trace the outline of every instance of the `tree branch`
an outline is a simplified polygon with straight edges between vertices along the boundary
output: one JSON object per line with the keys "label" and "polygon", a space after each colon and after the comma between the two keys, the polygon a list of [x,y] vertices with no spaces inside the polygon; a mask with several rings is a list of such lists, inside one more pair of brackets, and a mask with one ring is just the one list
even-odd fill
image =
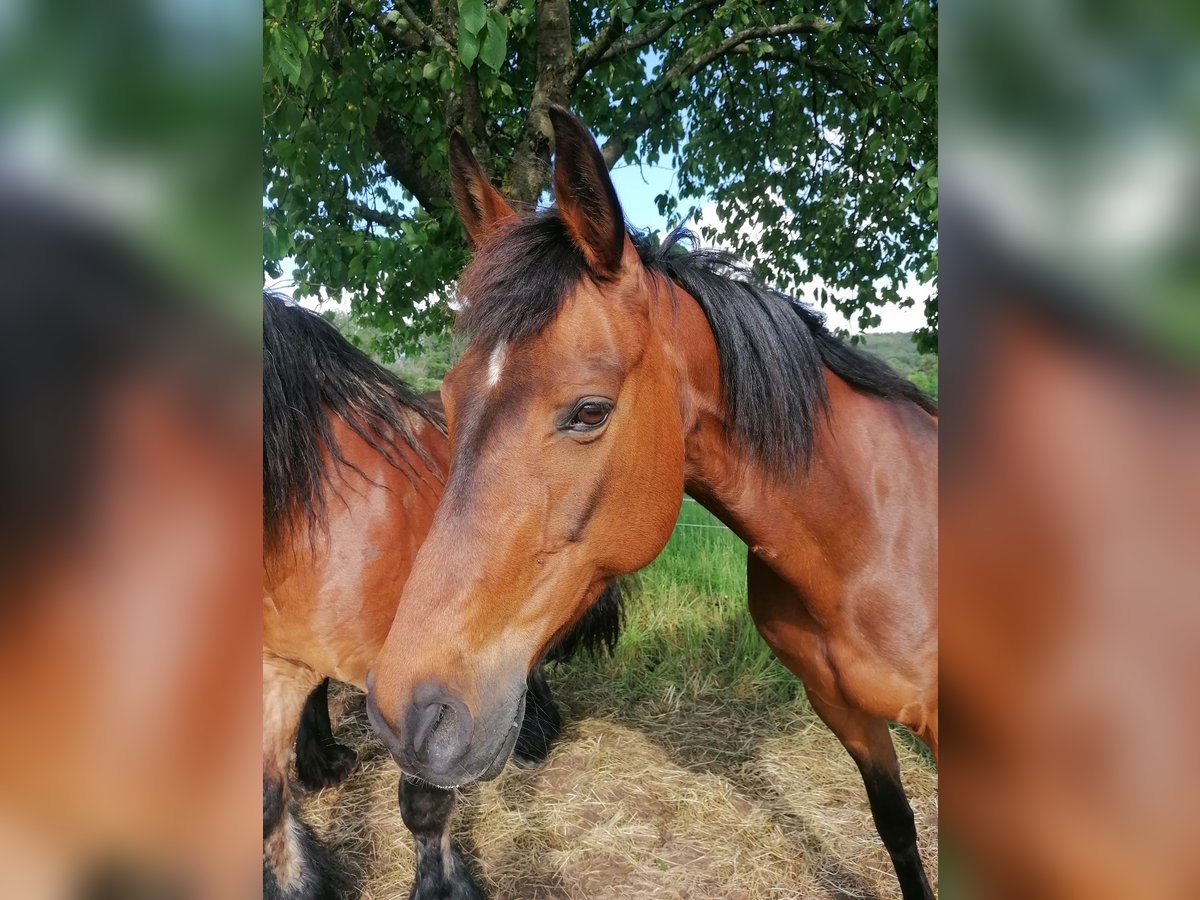
{"label": "tree branch", "polygon": [[597,64],[616,59],[632,50],[636,50],[653,43],[669,30],[695,11],[721,5],[725,0],[694,0],[682,8],[680,17],[677,21],[669,12],[658,22],[624,38],[617,40],[597,54],[581,72],[580,75]]}
{"label": "tree branch", "polygon": [[462,100],[462,130],[469,143],[473,145],[486,142],[487,135],[485,118],[479,85],[477,68],[463,69],[461,82]]}
{"label": "tree branch", "polygon": [[449,186],[444,179],[422,170],[416,149],[402,128],[390,118],[380,117],[374,131],[374,137],[388,174],[410,192],[422,207],[432,213],[444,205],[449,196]]}
{"label": "tree branch", "polygon": [[[442,36],[453,45],[457,43],[457,36],[452,30],[447,9],[447,4],[437,0],[430,0],[431,25],[434,31]],[[449,5],[457,12],[457,0],[449,0]]]}
{"label": "tree branch", "polygon": [[871,86],[860,73],[816,60],[792,45],[786,44],[782,46],[765,43],[754,46],[744,45],[735,48],[730,52],[742,55],[758,54],[758,58],[788,63],[806,68],[823,75],[826,83],[835,90],[843,92],[860,105],[864,102],[862,94],[847,85],[845,81],[853,81],[858,89],[870,90]]}
{"label": "tree branch", "polygon": [[534,86],[522,138],[515,151],[509,173],[508,195],[519,204],[534,204],[549,181],[550,140],[552,132],[547,110],[552,103],[567,104],[570,94],[574,57],[570,31],[568,0],[536,0],[537,39],[537,76]]}
{"label": "tree branch", "polygon": [[347,199],[346,204],[347,209],[356,216],[369,223],[388,228],[394,231],[399,230],[405,219],[401,216],[385,211],[374,209],[361,202]]}
{"label": "tree branch", "polygon": [[686,57],[675,64],[661,80],[673,80],[684,77],[689,78],[715,60],[750,40],[801,34],[817,34],[829,28],[832,23],[819,19],[806,21],[753,27],[731,35],[709,50],[689,60]]}
{"label": "tree branch", "polygon": [[440,32],[427,23],[423,21],[413,8],[404,0],[395,0],[395,9],[420,35],[427,47],[432,48],[436,46],[449,51],[456,55],[457,51]]}
{"label": "tree branch", "polygon": [[594,66],[602,55],[610,48],[622,32],[624,24],[620,16],[619,7],[614,7],[610,15],[609,22],[596,38],[581,47],[572,76],[572,85],[578,83],[582,76]]}
{"label": "tree branch", "polygon": [[373,22],[378,31],[386,37],[410,50],[419,49],[424,46],[420,37],[411,30],[403,28],[399,23],[406,20],[401,14],[395,11],[372,13],[360,8],[355,0],[341,0],[340,5],[351,14],[365,21]]}
{"label": "tree branch", "polygon": [[[411,193],[420,205],[431,213],[444,205],[449,195],[449,187],[446,181],[423,171],[417,149],[407,137],[402,125],[383,113],[383,109],[371,135],[389,176]],[[353,14],[365,19],[371,19],[389,37],[412,48],[416,37],[398,27],[395,21],[389,18],[395,14],[372,16],[359,10],[351,0],[342,0],[343,6]],[[330,55],[329,60],[335,72],[341,73],[341,58],[339,53]],[[360,211],[367,211],[376,216],[388,215],[363,206]],[[364,213],[363,219],[375,221]],[[377,224],[388,224],[381,221]]]}
{"label": "tree branch", "polygon": [[[457,127],[461,129],[469,144],[476,145],[486,142],[486,122],[484,114],[482,97],[479,84],[479,66],[471,67],[460,66],[461,75],[459,96],[455,97],[452,91],[448,94],[446,106],[446,127],[447,133]],[[457,44],[460,23],[458,10],[456,3],[447,23],[449,37]],[[490,161],[484,163],[485,171],[491,174]]]}
{"label": "tree branch", "polygon": [[392,11],[387,12],[378,14],[374,18],[374,22],[381,33],[406,49],[413,50],[419,49],[425,45],[418,35],[411,30],[405,30],[396,23],[404,19],[399,13]]}

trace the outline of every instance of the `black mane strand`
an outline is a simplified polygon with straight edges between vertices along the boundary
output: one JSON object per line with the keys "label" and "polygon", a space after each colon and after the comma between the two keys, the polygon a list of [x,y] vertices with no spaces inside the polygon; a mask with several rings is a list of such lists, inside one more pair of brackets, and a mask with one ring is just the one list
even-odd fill
{"label": "black mane strand", "polygon": [[263,333],[264,541],[268,551],[276,549],[290,530],[294,516],[303,515],[311,527],[322,523],[325,511],[323,484],[330,459],[336,468],[348,464],[333,438],[331,416],[339,417],[394,466],[404,466],[399,444],[405,444],[432,468],[433,463],[414,429],[413,412],[444,432],[443,418],[393,374],[371,360],[351,344],[324,318],[278,295],[263,292]]}
{"label": "black mane strand", "polygon": [[823,365],[857,390],[890,400],[913,402],[929,413],[936,413],[935,402],[879,358],[838,338],[825,327],[824,314],[766,285],[731,254],[721,250],[699,249],[693,235],[680,227],[658,247],[643,239],[634,241],[644,265],[682,287],[695,298],[705,314],[716,341],[727,410],[733,429],[750,452],[774,468],[790,469],[810,458],[818,421],[829,405]]}

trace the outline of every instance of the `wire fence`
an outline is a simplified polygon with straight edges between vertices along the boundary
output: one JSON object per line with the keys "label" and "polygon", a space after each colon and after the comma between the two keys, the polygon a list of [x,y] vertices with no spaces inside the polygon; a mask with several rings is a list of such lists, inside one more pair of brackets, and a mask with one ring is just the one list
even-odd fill
{"label": "wire fence", "polygon": [[[691,523],[677,522],[675,528],[690,528],[718,530],[732,533],[727,527],[721,524]],[[684,503],[700,504],[693,498],[684,496]]]}

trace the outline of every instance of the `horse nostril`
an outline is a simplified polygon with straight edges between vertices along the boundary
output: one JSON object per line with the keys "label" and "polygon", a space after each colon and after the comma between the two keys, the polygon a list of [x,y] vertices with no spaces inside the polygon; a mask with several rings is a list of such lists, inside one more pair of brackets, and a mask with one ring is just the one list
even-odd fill
{"label": "horse nostril", "polygon": [[419,754],[426,755],[427,745],[437,729],[444,723],[448,713],[453,716],[453,713],[445,703],[432,703],[426,705],[418,711],[413,734],[413,747]]}
{"label": "horse nostril", "polygon": [[412,749],[430,767],[440,771],[447,771],[466,752],[472,729],[471,717],[462,702],[447,696],[443,696],[413,707],[411,720]]}

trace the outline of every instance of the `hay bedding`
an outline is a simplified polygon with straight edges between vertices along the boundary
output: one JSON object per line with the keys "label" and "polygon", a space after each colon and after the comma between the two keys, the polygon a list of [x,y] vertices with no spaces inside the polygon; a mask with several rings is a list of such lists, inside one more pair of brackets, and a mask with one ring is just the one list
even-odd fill
{"label": "hay bedding", "polygon": [[[635,704],[603,717],[587,716],[599,708],[555,683],[569,724],[544,767],[531,773],[509,767],[497,780],[462,791],[455,834],[475,861],[483,883],[493,900],[634,900],[638,898],[693,900],[765,900],[777,898],[898,898],[899,892],[888,857],[878,841],[856,768],[839,744],[801,701],[766,710],[750,702],[697,698]],[[303,813],[338,854],[367,900],[404,900],[411,886],[415,853],[396,804],[398,771],[370,730],[360,694],[345,688],[330,692],[336,735],[358,748],[363,764],[344,785],[305,799]],[[905,741],[897,740],[903,774],[917,820],[926,867],[935,891],[938,879],[936,772]]]}

